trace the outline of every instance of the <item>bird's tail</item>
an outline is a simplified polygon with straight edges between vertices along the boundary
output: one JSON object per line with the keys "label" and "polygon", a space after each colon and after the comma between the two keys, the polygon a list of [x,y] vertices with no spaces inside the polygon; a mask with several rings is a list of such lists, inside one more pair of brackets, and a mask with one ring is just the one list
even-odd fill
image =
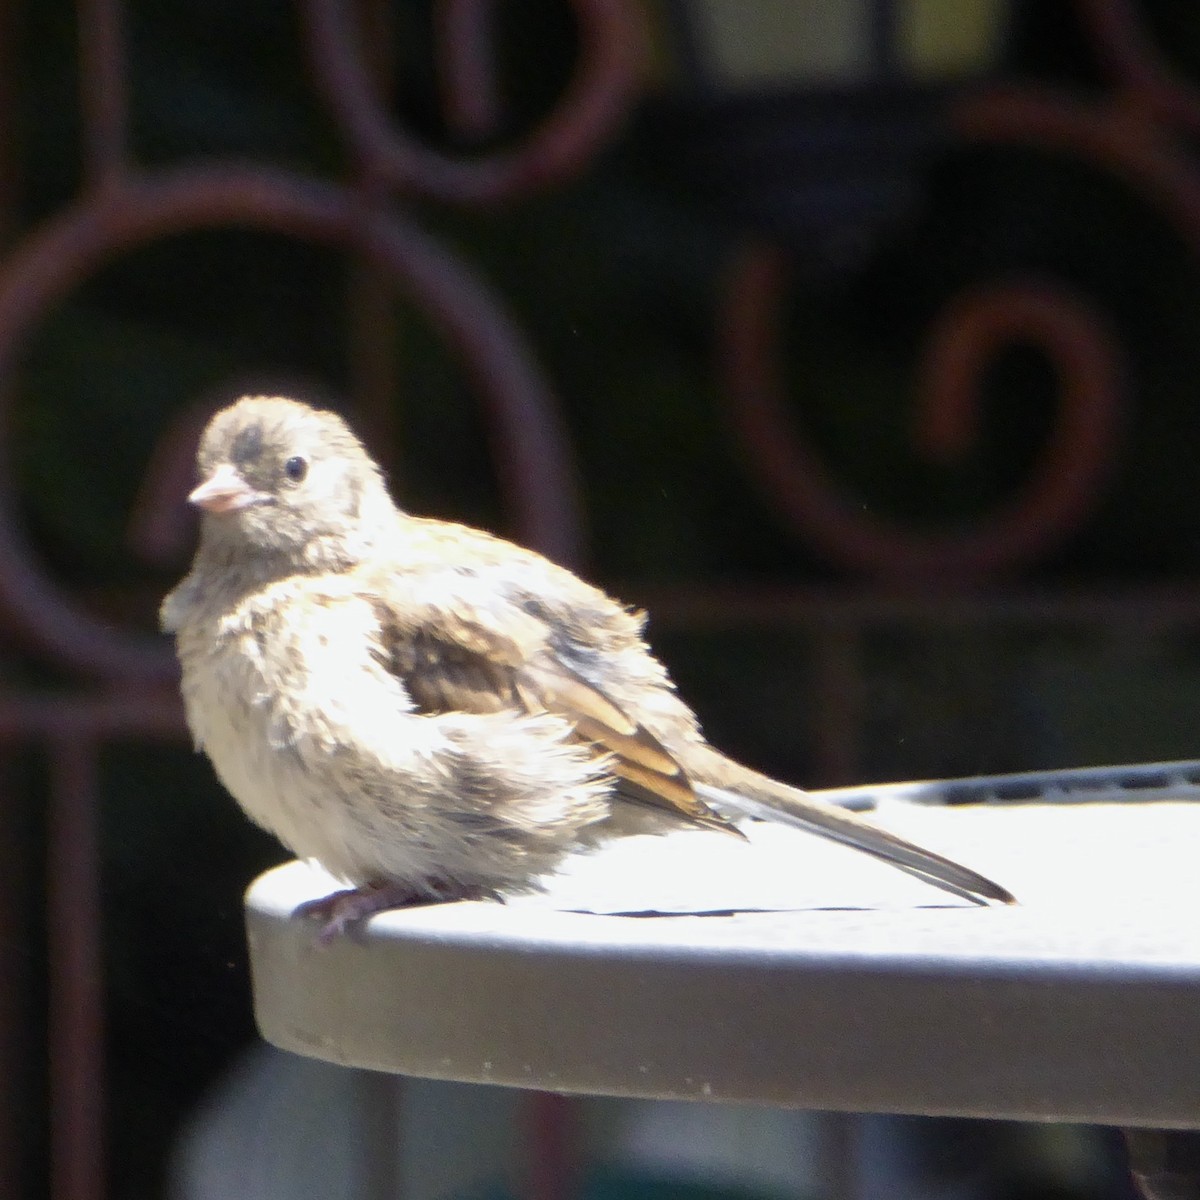
{"label": "bird's tail", "polygon": [[858,849],[943,890],[980,903],[987,901],[1016,904],[1015,897],[1006,889],[982,875],[947,858],[913,844],[841,808],[824,803],[798,790],[724,759],[710,775],[719,778],[709,783],[692,775],[693,789],[704,801],[725,812],[768,821],[780,821]]}

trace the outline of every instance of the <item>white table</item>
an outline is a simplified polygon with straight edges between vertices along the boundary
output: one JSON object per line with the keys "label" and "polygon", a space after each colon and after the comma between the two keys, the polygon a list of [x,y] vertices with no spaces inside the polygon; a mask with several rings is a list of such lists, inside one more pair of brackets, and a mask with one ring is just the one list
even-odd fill
{"label": "white table", "polygon": [[[714,834],[638,840],[585,863],[548,898],[452,904],[382,914],[327,949],[315,944],[313,924],[291,917],[295,905],[331,890],[329,878],[298,862],[269,871],[247,893],[247,917],[257,1019],[264,1036],[277,1046],[322,1059],[398,1073],[568,1092],[758,1102],[819,1109],[1041,1119],[1185,1129],[1200,1125],[1200,805],[1185,802],[931,807],[885,801],[877,819],[998,879],[1023,901],[1015,908],[970,906],[840,847],[792,831],[759,826],[750,848]],[[732,904],[763,909],[726,915],[623,916],[554,908],[715,910]]]}

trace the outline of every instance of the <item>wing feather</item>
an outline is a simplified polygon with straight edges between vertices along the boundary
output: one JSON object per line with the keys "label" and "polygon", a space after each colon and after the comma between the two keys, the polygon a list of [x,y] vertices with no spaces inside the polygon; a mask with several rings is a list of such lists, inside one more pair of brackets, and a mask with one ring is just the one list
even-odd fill
{"label": "wing feather", "polygon": [[630,799],[671,812],[697,825],[740,832],[697,796],[686,773],[668,749],[597,684],[587,679],[555,653],[551,627],[542,619],[516,607],[504,614],[504,625],[483,618],[479,606],[461,605],[424,605],[419,613],[407,608],[401,620],[391,606],[379,605],[385,665],[399,677],[420,709],[431,712],[492,712],[507,708],[558,715],[572,724],[577,736],[611,757],[613,772],[627,785],[622,790]]}

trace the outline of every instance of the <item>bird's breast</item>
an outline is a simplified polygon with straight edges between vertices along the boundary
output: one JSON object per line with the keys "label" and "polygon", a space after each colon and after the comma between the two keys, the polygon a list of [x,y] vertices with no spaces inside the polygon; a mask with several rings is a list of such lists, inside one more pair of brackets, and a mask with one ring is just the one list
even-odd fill
{"label": "bird's breast", "polygon": [[356,809],[367,801],[362,777],[396,739],[398,719],[410,704],[399,685],[382,671],[370,651],[374,630],[364,609],[316,603],[293,611],[260,603],[189,625],[178,633],[185,712],[197,746],[207,754],[223,784],[251,819],[271,832],[300,857],[316,859],[334,873],[350,879],[358,875],[363,850],[355,844],[362,824]]}

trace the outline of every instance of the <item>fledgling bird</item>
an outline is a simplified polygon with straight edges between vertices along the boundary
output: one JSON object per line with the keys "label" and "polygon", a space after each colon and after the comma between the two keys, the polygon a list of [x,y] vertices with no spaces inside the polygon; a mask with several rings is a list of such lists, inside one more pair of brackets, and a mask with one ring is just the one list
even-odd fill
{"label": "fledgling bird", "polygon": [[222,781],[248,815],[301,858],[313,859],[352,887],[307,907],[323,917],[325,941],[377,910],[439,899],[495,896],[532,888],[570,852],[616,834],[692,826],[736,832],[743,817],[785,821],[867,852],[954,894],[1010,903],[1011,893],[979,874],[733,761],[707,743],[693,714],[643,640],[644,617],[534,552],[470,527],[408,515],[393,504],[379,469],[338,415],[280,397],[246,397],[216,414],[203,433],[198,455],[199,483],[188,499],[202,510],[200,541],[190,572],[162,603],[161,625],[175,635],[188,725]]}

